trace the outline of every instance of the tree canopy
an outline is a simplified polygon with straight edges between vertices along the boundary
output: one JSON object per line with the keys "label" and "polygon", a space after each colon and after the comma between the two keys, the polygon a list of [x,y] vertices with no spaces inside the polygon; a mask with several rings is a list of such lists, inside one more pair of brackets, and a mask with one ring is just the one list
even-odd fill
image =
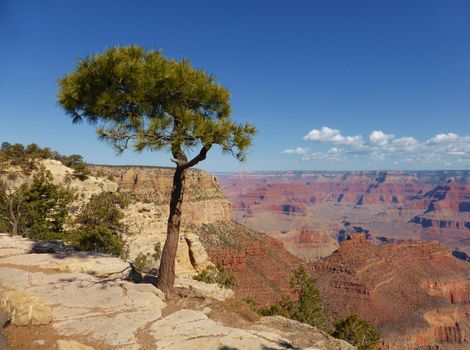
{"label": "tree canopy", "polygon": [[[206,73],[202,70],[193,68],[187,60],[178,61],[166,58],[158,51],[147,51],[137,46],[110,48],[100,55],[91,55],[78,63],[75,70],[60,80],[59,102],[76,123],[85,120],[92,124],[99,124],[97,130],[100,137],[111,144],[119,153],[132,145],[136,151],[149,150],[170,150],[173,156],[173,161],[182,167],[190,167],[204,159],[208,150],[215,144],[220,145],[223,151],[232,154],[241,160],[245,159],[246,151],[251,144],[255,129],[250,123],[240,124],[234,123],[231,118],[230,92],[217,83],[215,77]],[[189,161],[184,152],[195,148],[200,146],[199,153]]]}

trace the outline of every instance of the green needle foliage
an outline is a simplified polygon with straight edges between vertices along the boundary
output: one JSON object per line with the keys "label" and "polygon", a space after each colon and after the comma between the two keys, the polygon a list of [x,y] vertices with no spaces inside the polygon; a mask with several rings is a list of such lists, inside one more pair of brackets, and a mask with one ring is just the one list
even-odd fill
{"label": "green needle foliage", "polygon": [[293,300],[285,296],[281,300],[278,304],[275,304],[268,308],[259,309],[259,311],[263,316],[278,315],[296,320],[319,328],[323,328],[323,316],[320,295],[314,279],[306,272],[303,266],[301,266],[293,272],[290,283],[291,287],[297,294],[297,300]]}
{"label": "green needle foliage", "polygon": [[248,123],[240,124],[234,122],[231,118],[230,93],[216,81],[215,77],[191,66],[187,60],[177,61],[165,57],[158,51],[147,51],[137,46],[110,48],[100,55],[91,55],[78,63],[74,71],[59,80],[60,89],[58,93],[59,102],[75,123],[85,120],[96,127],[99,137],[113,146],[118,153],[132,147],[136,151],[167,151],[171,153],[173,161],[176,165],[171,196],[166,240],[162,253],[157,286],[166,293],[173,287],[175,275],[174,267],[181,221],[181,214],[186,170],[204,160],[212,146],[218,145],[224,153],[231,154],[240,160],[244,160],[256,129]]}
{"label": "green needle foliage", "polygon": [[118,256],[123,256],[125,252],[122,236],[126,232],[127,228],[121,221],[124,217],[122,210],[128,205],[128,201],[120,194],[109,192],[102,192],[92,196],[87,204],[82,209],[76,218],[75,223],[78,227],[70,233],[70,239],[73,245],[81,250],[106,253]]}
{"label": "green needle foliage", "polygon": [[51,173],[41,168],[33,177],[32,182],[23,184],[17,189],[8,188],[5,183],[0,183],[0,219],[3,227],[7,227],[12,234],[19,234],[37,240],[50,240],[63,239],[65,234],[63,226],[68,216],[67,206],[73,199],[73,195],[72,191],[62,186],[53,184]]}
{"label": "green needle foliage", "polygon": [[158,51],[147,51],[137,46],[110,48],[101,55],[92,55],[80,61],[74,71],[60,80],[59,102],[76,123],[85,120],[93,124],[99,124],[97,131],[102,139],[111,143],[120,153],[131,145],[138,151],[146,149],[153,151],[166,150],[178,152],[198,146],[209,148],[215,144],[221,145],[223,151],[231,153],[240,159],[244,159],[246,150],[251,144],[251,137],[255,132],[255,128],[249,124],[236,124],[230,119],[231,110],[229,101],[230,95],[228,91],[216,82],[215,77],[207,74],[202,70],[193,68],[187,60],[177,61],[166,58]]}
{"label": "green needle foliage", "polygon": [[200,273],[193,277],[193,279],[207,283],[212,284],[217,284],[221,287],[228,288],[232,287],[235,283],[235,278],[230,272],[226,271],[223,265],[218,264],[214,266],[214,265],[209,266],[202,271]]}
{"label": "green needle foliage", "polygon": [[332,334],[334,337],[345,340],[355,346],[360,350],[373,350],[378,348],[381,339],[379,334],[367,320],[360,318],[357,314],[353,314],[343,319],[335,322]]}

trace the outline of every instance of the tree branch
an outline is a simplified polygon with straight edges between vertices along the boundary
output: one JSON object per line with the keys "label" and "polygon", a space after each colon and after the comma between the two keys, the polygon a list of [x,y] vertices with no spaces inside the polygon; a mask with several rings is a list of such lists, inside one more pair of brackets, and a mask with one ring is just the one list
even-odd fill
{"label": "tree branch", "polygon": [[210,149],[212,145],[204,145],[200,151],[198,155],[197,155],[183,166],[186,168],[189,168],[197,164],[201,161],[205,160],[206,158],[207,153]]}

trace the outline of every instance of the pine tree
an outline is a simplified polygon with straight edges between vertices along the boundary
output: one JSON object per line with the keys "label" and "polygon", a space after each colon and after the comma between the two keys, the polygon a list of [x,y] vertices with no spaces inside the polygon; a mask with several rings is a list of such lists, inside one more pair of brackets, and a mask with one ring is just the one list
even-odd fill
{"label": "pine tree", "polygon": [[372,350],[377,349],[380,342],[380,335],[366,320],[361,318],[357,314],[353,314],[334,323],[334,330],[332,334],[334,337],[345,340],[354,345],[357,346],[358,350]]}
{"label": "pine tree", "polygon": [[187,60],[177,61],[166,58],[158,51],[147,51],[137,46],[110,48],[100,55],[91,55],[78,63],[75,70],[60,80],[59,102],[76,123],[85,120],[92,124],[96,124],[99,137],[113,146],[117,152],[122,152],[130,147],[137,151],[169,151],[176,166],[174,173],[167,230],[167,237],[162,253],[157,286],[166,293],[173,287],[175,272],[175,258],[178,244],[186,171],[205,159],[213,145],[219,145],[223,152],[231,154],[240,160],[245,159],[247,149],[251,144],[255,129],[251,124],[236,124],[231,118],[230,95],[228,91],[216,82],[215,77],[207,74],[202,70],[193,68]]}

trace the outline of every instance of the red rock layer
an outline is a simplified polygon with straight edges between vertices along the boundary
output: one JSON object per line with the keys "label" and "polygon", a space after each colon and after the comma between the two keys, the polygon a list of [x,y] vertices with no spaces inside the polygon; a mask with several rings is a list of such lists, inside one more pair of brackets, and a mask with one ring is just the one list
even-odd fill
{"label": "red rock layer", "polygon": [[216,224],[204,225],[196,231],[206,249],[211,261],[221,264],[235,276],[236,283],[233,288],[237,295],[244,297],[251,297],[261,306],[267,306],[279,301],[283,295],[292,295],[289,286],[292,270],[300,265],[301,261],[283,248],[282,243],[264,234],[250,230],[239,224],[227,222],[221,222]]}
{"label": "red rock layer", "polygon": [[382,172],[309,172],[245,173],[219,177],[224,191],[233,204],[233,219],[251,228],[266,232],[288,232],[306,225],[317,230],[326,229],[333,231],[339,229],[338,225],[344,219],[360,223],[364,227],[370,228],[372,234],[378,237],[393,234],[395,238],[417,238],[429,240],[436,239],[453,247],[470,246],[470,171],[407,172],[391,171]]}
{"label": "red rock layer", "polygon": [[[385,346],[391,349],[413,349],[419,346],[430,346],[434,344],[444,344],[446,349],[464,343],[470,346],[465,335],[470,324],[468,302],[470,295],[468,284],[470,277],[470,269],[468,263],[456,259],[451,255],[451,251],[436,242],[409,242],[389,244],[377,247],[365,242],[358,241],[353,244],[343,244],[338,251],[330,256],[310,265],[312,274],[317,278],[326,314],[332,320],[344,317],[354,312],[364,316],[379,329],[385,341]],[[449,308],[456,310],[452,319],[438,318],[429,316],[435,314],[440,315]]]}

